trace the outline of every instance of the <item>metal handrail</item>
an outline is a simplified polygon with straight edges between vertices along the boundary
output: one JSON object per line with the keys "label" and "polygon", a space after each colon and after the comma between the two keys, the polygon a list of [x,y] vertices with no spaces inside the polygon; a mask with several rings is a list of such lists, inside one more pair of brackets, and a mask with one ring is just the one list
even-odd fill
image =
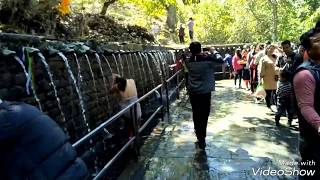
{"label": "metal handrail", "polygon": [[182,69],[179,70],[167,80],[166,79],[167,84],[169,82],[174,78],[180,73],[181,73]]}
{"label": "metal handrail", "polygon": [[77,147],[90,139],[90,137],[94,136],[94,135],[103,130],[103,128],[104,128],[120,117],[130,109],[136,104],[140,102],[146,98],[151,94],[153,93],[163,86],[164,85],[160,84],[152,90],[148,92],[148,93],[144,95],[140,98],[129,105],[125,108],[123,109],[100,125],[90,132],[83,137],[71,146],[75,147],[73,148],[77,148]]}
{"label": "metal handrail", "polygon": [[[178,77],[178,74],[182,72],[182,70],[179,70],[172,76],[168,79],[164,81],[164,83],[159,85],[126,107],[97,127],[72,145],[75,149],[87,141],[89,141],[94,136],[120,117],[129,110],[132,110],[132,106],[134,109],[134,115],[136,119],[136,104],[140,102],[151,95],[153,93],[164,86],[167,92],[168,88],[168,83],[176,77]],[[148,119],[138,130],[137,126],[134,127],[135,131],[135,135],[132,137],[130,139],[107,163],[98,173],[94,178],[94,180],[100,179],[103,178],[106,172],[110,167],[121,155],[131,144],[135,143],[139,135],[148,125],[160,111],[163,112],[164,106],[162,96],[162,91],[160,95],[161,100],[161,104]],[[181,86],[183,81],[178,84],[178,86],[173,90],[175,91],[179,91],[179,87]],[[169,116],[169,101],[167,101],[167,110]],[[168,91],[166,95],[167,100],[169,97]],[[133,120],[135,123],[135,119]],[[162,116],[164,116],[163,113]]]}

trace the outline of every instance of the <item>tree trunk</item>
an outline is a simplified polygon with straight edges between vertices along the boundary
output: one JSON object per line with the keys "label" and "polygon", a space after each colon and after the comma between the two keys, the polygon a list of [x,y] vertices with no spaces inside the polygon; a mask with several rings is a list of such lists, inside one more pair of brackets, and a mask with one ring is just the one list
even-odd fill
{"label": "tree trunk", "polygon": [[174,32],[176,28],[177,20],[177,11],[175,6],[171,4],[167,7],[167,18],[166,22],[169,29]]}
{"label": "tree trunk", "polygon": [[277,11],[278,9],[277,8],[278,4],[276,0],[269,0],[269,2],[270,2],[272,6],[273,22],[273,33],[272,38],[273,42],[276,42],[278,39],[278,32],[277,28],[278,24],[278,11]]}
{"label": "tree trunk", "polygon": [[118,0],[106,0],[103,5],[102,9],[100,13],[102,15],[106,15],[108,7],[112,4],[116,2]]}

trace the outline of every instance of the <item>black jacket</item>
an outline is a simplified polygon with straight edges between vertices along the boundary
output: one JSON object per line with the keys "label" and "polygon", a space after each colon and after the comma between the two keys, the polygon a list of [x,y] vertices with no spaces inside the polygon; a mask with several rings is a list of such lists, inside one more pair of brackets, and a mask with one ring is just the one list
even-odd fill
{"label": "black jacket", "polygon": [[215,79],[214,75],[215,71],[214,68],[216,63],[220,63],[221,64],[223,63],[223,59],[221,55],[217,52],[215,51],[213,54],[207,55],[206,54],[192,55],[186,64],[188,71],[188,76],[189,74],[187,85],[188,92],[191,94],[203,94],[208,93],[215,90]]}
{"label": "black jacket", "polygon": [[87,167],[86,166],[81,159],[77,158],[76,152],[68,141],[68,137],[54,121],[34,107],[23,103],[10,102],[4,101],[0,106],[0,179],[7,180],[51,180],[55,179],[66,180],[79,180],[85,179],[88,175]]}

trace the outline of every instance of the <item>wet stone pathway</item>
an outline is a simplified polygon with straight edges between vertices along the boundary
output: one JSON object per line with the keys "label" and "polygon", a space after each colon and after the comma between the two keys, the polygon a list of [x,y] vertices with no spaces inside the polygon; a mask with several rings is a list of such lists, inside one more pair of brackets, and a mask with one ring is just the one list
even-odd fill
{"label": "wet stone pathway", "polygon": [[212,95],[212,100],[211,113],[209,119],[207,131],[207,146],[204,152],[197,149],[194,143],[196,140],[193,130],[192,113],[188,97],[185,91],[180,91],[180,99],[171,104],[171,124],[164,122],[159,124],[154,130],[151,135],[145,142],[141,150],[141,156],[137,162],[130,162],[128,166],[121,175],[119,179],[158,179],[156,180],[169,179],[175,180],[178,179],[188,180],[201,179],[224,179],[228,180],[251,179],[297,179],[297,176],[291,175],[293,170],[298,169],[297,162],[299,161],[298,144],[298,133],[297,120],[294,120],[293,127],[288,128],[286,118],[282,118],[280,127],[275,127],[274,116],[270,110],[266,108],[264,104],[256,104],[249,92],[243,89],[234,89],[232,83],[234,82],[230,80],[217,81],[216,90]]}

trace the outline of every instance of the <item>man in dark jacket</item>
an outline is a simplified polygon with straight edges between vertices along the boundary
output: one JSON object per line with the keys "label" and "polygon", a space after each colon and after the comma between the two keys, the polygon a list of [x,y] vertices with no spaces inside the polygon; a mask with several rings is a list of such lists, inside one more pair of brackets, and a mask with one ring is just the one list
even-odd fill
{"label": "man in dark jacket", "polygon": [[205,144],[206,132],[207,124],[210,111],[211,99],[211,91],[214,91],[215,85],[214,72],[214,68],[215,62],[223,64],[223,59],[220,54],[216,51],[211,50],[211,54],[205,54],[201,53],[201,44],[198,42],[192,42],[189,48],[192,54],[190,58],[186,64],[189,74],[187,85],[188,91],[190,97],[190,101],[192,106],[194,126],[195,131],[198,141],[198,145],[200,149],[205,149],[206,143]]}
{"label": "man in dark jacket", "polygon": [[79,180],[86,179],[88,175],[87,167],[81,159],[77,158],[76,152],[68,141],[68,137],[54,121],[46,115],[41,112],[36,108],[30,105],[24,103],[3,101],[0,102],[0,180],[51,180],[55,179],[64,180]]}
{"label": "man in dark jacket", "polygon": [[290,81],[294,80],[293,79],[293,75],[296,70],[297,69],[299,65],[303,63],[303,59],[300,55],[295,53],[292,48],[291,43],[289,40],[286,40],[281,43],[282,48],[286,55],[288,64],[290,65],[288,69],[291,74]]}
{"label": "man in dark jacket", "polygon": [[[298,111],[299,129],[300,133],[299,144],[301,159],[300,169],[315,173],[311,176],[308,175],[303,177],[303,179],[320,179],[320,143],[319,145],[320,137],[320,100],[319,102],[320,94],[320,48],[320,29],[312,29],[305,33],[303,38],[301,44],[305,49],[310,59],[309,63],[305,63],[299,66],[293,79],[294,89]],[[306,162],[313,162],[310,164],[304,163]]]}

